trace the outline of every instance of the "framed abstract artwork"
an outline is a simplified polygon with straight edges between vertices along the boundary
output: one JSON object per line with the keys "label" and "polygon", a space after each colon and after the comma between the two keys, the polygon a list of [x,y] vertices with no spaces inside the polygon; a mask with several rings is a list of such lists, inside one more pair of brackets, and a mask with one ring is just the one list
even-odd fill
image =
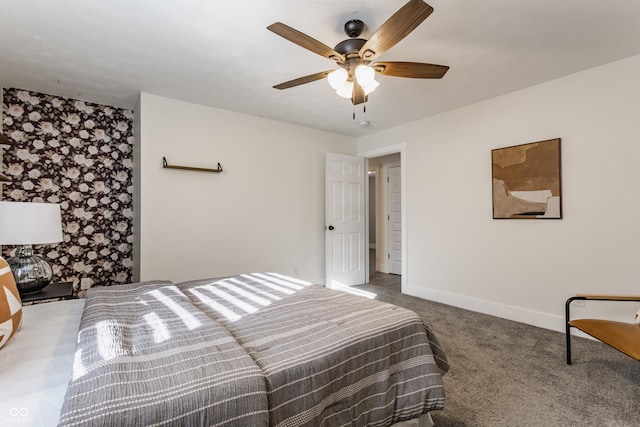
{"label": "framed abstract artwork", "polygon": [[561,140],[558,138],[549,140],[496,149],[492,149],[492,169],[493,219],[562,219],[561,166]]}

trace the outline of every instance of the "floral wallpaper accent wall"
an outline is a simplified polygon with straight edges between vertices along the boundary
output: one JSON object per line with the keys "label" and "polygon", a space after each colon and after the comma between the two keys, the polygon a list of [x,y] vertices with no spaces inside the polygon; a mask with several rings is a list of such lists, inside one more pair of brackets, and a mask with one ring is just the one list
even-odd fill
{"label": "floral wallpaper accent wall", "polygon": [[[35,247],[36,252],[47,259],[54,269],[54,281],[72,281],[76,292],[94,285],[108,285],[131,282],[132,276],[133,210],[132,206],[133,138],[133,111],[16,89],[3,89],[3,133],[14,142],[13,146],[4,149],[3,170],[13,181],[2,186],[3,201],[39,202],[60,203],[62,212],[63,242],[56,245],[40,245]],[[6,257],[11,256],[16,247],[5,246],[2,253]]]}

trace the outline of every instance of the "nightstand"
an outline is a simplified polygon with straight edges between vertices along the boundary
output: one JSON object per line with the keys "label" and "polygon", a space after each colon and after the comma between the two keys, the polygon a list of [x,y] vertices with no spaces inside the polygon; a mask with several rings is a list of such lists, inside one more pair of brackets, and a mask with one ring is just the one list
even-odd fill
{"label": "nightstand", "polygon": [[36,293],[21,295],[22,304],[27,303],[38,302],[46,300],[66,300],[72,298],[73,291],[72,282],[62,282],[60,283],[53,283],[49,285],[41,291]]}

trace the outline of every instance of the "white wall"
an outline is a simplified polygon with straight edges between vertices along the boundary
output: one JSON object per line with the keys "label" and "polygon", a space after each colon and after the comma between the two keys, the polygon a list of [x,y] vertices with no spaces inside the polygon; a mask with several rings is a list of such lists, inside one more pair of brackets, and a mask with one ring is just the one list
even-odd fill
{"label": "white wall", "polygon": [[[142,93],[139,104],[139,127],[140,201],[137,214],[140,219],[140,280],[159,278],[178,281],[260,271],[275,271],[322,283],[324,276],[324,153],[356,154],[356,139],[335,134],[160,97]],[[215,168],[219,161],[225,171],[217,174],[161,168],[163,155],[170,164]]]}
{"label": "white wall", "polygon": [[[640,55],[510,94],[427,118],[358,140],[358,151],[362,152],[407,141],[407,293],[556,330],[563,330],[563,302],[576,291],[599,293],[640,293],[640,201],[638,187],[640,183]],[[491,149],[549,139],[561,137],[563,210],[563,220],[492,220]],[[603,307],[592,301],[586,308],[574,308],[575,316],[590,315],[597,311],[606,311],[609,316],[631,321],[639,303]]]}

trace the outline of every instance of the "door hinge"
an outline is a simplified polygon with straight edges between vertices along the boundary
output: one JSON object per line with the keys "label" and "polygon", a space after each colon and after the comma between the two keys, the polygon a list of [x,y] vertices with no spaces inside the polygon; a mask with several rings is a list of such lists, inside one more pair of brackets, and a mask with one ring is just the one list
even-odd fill
{"label": "door hinge", "polygon": [[390,218],[390,215],[387,215],[387,219],[389,222]]}
{"label": "door hinge", "polygon": [[387,254],[388,259],[390,259],[390,253]]}
{"label": "door hinge", "polygon": [[390,181],[390,179],[387,175],[387,183],[391,182]]}

